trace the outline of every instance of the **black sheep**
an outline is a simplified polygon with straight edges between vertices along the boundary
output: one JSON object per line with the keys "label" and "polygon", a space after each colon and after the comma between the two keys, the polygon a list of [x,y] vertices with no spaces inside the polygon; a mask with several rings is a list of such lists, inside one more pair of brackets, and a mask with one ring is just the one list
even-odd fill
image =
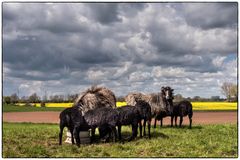
{"label": "black sheep", "polygon": [[118,132],[119,140],[121,140],[122,139],[121,134],[121,126],[124,125],[131,125],[132,127],[132,134],[128,141],[130,141],[137,137],[137,133],[138,125],[141,121],[141,118],[140,113],[138,108],[134,106],[126,105],[127,106],[123,106],[116,109],[118,112],[118,125],[117,123],[118,128]]}
{"label": "black sheep", "polygon": [[179,126],[180,127],[182,126],[183,118],[183,117],[188,115],[189,119],[189,128],[191,128],[192,124],[192,115],[193,117],[192,105],[189,101],[185,100],[182,101],[176,104],[174,104],[173,111],[173,113],[171,117],[171,126],[173,126],[173,119],[175,116],[175,126],[177,126],[177,118],[179,115],[180,119]]}
{"label": "black sheep", "polygon": [[[135,108],[136,106],[139,111],[141,120],[143,120],[144,122],[144,126],[143,124],[144,130],[144,137],[146,134],[146,130],[145,132],[146,124],[147,121],[148,125],[148,135],[150,139],[151,135],[150,137],[151,120],[151,106],[149,105],[150,104],[142,100],[137,100],[136,103]],[[139,126],[140,130],[140,137],[142,137],[142,125],[140,120]]]}
{"label": "black sheep", "polygon": [[74,137],[73,135],[74,127],[84,122],[84,120],[81,114],[81,112],[79,112],[79,108],[77,107],[69,107],[71,108],[67,108],[61,112],[59,117],[60,119],[60,126],[59,141],[59,145],[63,144],[62,143],[62,136],[64,127],[67,127],[71,134],[72,145],[73,143],[74,145]]}
{"label": "black sheep", "polygon": [[159,120],[160,120],[160,127],[164,126],[163,125],[163,118],[170,116],[170,118],[173,114],[173,103],[172,99],[168,99],[170,100],[165,100],[166,105],[166,109],[165,110],[158,113],[155,119],[154,126],[155,129],[156,127],[156,121]]}
{"label": "black sheep", "polygon": [[[98,107],[93,110],[91,110],[87,111],[85,115],[84,114],[84,118],[88,126],[93,130],[94,130],[98,127],[103,129],[106,128],[106,131],[110,131],[111,134],[113,134],[113,141],[116,141],[117,134],[116,130],[116,126],[118,121],[118,112],[114,109],[110,107]],[[92,132],[92,140],[94,140],[95,132]],[[100,138],[104,136],[102,135],[100,135]]]}
{"label": "black sheep", "polygon": [[[116,128],[115,129],[118,119],[118,115],[117,111],[109,107],[105,107],[97,108],[93,110],[90,110],[83,115],[81,109],[77,107],[66,108],[63,112],[60,113],[60,126],[59,141],[59,145],[63,144],[62,143],[62,136],[63,128],[66,127],[70,130],[72,139],[72,143],[74,144],[74,141],[73,136],[76,140],[76,142],[79,147],[80,145],[80,141],[79,132],[81,131],[85,131],[89,129],[93,129],[93,130],[98,127],[106,127],[106,126],[111,129],[111,133],[113,133],[114,139],[115,142],[116,138],[116,133],[117,135]],[[94,134],[92,134],[92,139],[94,138]]]}

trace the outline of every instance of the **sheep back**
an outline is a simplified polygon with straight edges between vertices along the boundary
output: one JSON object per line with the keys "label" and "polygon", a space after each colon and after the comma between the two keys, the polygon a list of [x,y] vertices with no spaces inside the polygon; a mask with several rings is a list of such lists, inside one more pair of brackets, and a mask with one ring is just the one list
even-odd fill
{"label": "sheep back", "polygon": [[97,127],[102,126],[106,124],[113,126],[116,126],[116,124],[118,120],[118,112],[112,108],[108,107],[101,107],[97,108],[93,109],[95,110],[90,110],[85,113],[84,118],[87,124],[92,127]]}
{"label": "sheep back", "polygon": [[85,113],[90,110],[94,109],[97,107],[102,107],[100,106],[116,108],[116,98],[113,92],[110,90],[104,87],[92,86],[92,87],[88,89],[84,92],[80,93],[79,95],[76,99],[74,103],[74,106],[80,106],[82,109],[83,113]]}
{"label": "sheep back", "polygon": [[123,125],[127,125],[132,124],[133,121],[135,120],[139,120],[141,118],[140,115],[138,108],[134,106],[128,105],[124,106],[123,106],[116,109],[118,112],[118,117],[119,115],[118,120],[119,124]]}

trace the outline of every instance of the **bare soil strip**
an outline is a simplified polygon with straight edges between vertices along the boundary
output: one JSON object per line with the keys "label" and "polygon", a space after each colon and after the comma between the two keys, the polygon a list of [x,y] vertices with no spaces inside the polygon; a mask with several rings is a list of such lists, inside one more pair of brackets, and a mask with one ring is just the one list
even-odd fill
{"label": "bare soil strip", "polygon": [[[8,112],[4,113],[3,114],[3,121],[6,122],[23,122],[42,123],[59,123],[59,113],[61,112]],[[224,112],[194,112],[193,115],[193,125],[196,124],[216,124],[233,123],[237,123],[238,118],[237,115],[237,111],[227,112],[222,111]],[[163,125],[169,125],[170,123],[170,117],[167,117],[163,119]],[[184,125],[188,125],[189,123],[188,117],[184,117],[183,122]],[[178,119],[178,124],[179,122],[179,117]],[[159,124],[159,123],[160,122],[156,123]]]}

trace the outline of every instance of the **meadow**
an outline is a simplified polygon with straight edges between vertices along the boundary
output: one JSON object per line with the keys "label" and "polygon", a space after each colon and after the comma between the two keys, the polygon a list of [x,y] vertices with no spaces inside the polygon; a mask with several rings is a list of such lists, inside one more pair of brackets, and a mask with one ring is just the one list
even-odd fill
{"label": "meadow", "polygon": [[[237,157],[238,148],[237,137],[237,124],[207,125],[194,125],[192,129],[188,129],[186,126],[182,128],[172,128],[168,126],[165,126],[161,128],[151,129],[152,137],[151,139],[145,138],[138,138],[131,142],[102,143],[98,142],[94,144],[83,145],[79,148],[74,145],[63,143],[62,147],[58,145],[58,138],[59,128],[57,124],[43,124],[21,123],[3,123],[2,138],[3,147],[2,149],[3,153],[2,154],[3,158],[14,158],[19,157],[23,158],[28,157],[34,158],[53,157],[99,157],[133,157],[137,158],[150,157],[157,157],[161,158],[166,157]],[[131,133],[131,128],[127,126],[123,128],[123,137],[128,137]],[[65,133],[64,133],[64,140],[66,135]],[[65,128],[64,132],[66,132]]]}

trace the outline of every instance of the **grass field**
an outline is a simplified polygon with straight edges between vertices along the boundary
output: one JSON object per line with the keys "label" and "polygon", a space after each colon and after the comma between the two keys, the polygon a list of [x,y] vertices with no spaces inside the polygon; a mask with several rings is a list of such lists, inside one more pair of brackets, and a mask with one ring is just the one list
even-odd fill
{"label": "grass field", "polygon": [[[62,146],[58,146],[58,134],[59,130],[58,125],[52,124],[42,124],[20,123],[3,123],[3,158],[30,157],[38,158],[36,157],[140,157],[138,158],[147,157],[237,157],[238,146],[237,141],[237,124],[211,125],[194,126],[191,130],[186,127],[182,128],[173,128],[167,127],[152,129],[152,137],[150,140],[146,138],[138,138],[131,142],[119,143],[121,142],[113,143],[99,143],[88,145],[83,145],[79,148],[70,144],[63,144]],[[130,135],[130,127],[123,127],[123,136],[125,137]]]}
{"label": "grass field", "polygon": [[3,108],[3,112],[28,112],[43,111],[60,111],[64,110],[64,107],[36,107],[24,106],[8,105],[4,104],[2,110]]}

